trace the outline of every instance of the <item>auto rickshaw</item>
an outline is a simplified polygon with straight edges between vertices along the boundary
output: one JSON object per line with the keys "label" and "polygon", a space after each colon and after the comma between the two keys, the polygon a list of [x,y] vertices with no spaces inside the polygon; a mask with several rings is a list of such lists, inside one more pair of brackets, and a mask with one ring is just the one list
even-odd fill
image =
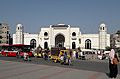
{"label": "auto rickshaw", "polygon": [[59,54],[60,63],[63,64],[70,64],[71,62],[70,50],[60,50],[60,56]]}
{"label": "auto rickshaw", "polygon": [[60,51],[59,48],[52,48],[51,51],[51,58],[53,61],[54,62],[59,62],[60,60],[59,55]]}

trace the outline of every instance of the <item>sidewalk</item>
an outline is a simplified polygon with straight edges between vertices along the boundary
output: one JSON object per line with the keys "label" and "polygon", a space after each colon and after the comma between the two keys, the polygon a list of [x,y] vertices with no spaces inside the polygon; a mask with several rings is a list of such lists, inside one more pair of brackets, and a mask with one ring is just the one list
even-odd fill
{"label": "sidewalk", "polygon": [[[68,68],[63,68],[54,66],[42,65],[31,64],[27,63],[17,62],[8,61],[0,60],[0,79],[109,79],[109,78],[106,74],[106,73],[95,72],[91,71],[87,71],[74,69]],[[120,79],[120,75],[118,75],[117,79]]]}

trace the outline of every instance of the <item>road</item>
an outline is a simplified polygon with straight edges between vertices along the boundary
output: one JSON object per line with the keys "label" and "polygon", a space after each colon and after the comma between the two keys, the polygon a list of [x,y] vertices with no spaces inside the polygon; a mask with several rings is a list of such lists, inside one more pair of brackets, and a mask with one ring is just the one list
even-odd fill
{"label": "road", "polygon": [[[80,60],[78,59],[73,61],[72,63],[73,64],[69,66],[67,65],[62,65],[59,63],[55,63],[50,60],[45,60],[41,58],[37,58],[31,57],[31,61],[22,61],[24,60],[20,58],[20,59],[15,58],[17,57],[6,57],[0,56],[0,60],[4,60],[17,62],[21,62],[35,64],[46,65],[50,66],[54,66],[66,68],[71,68],[81,70],[93,71],[100,72],[108,74],[109,73],[108,60]],[[119,71],[118,69],[120,75],[120,63],[119,63],[118,67]]]}

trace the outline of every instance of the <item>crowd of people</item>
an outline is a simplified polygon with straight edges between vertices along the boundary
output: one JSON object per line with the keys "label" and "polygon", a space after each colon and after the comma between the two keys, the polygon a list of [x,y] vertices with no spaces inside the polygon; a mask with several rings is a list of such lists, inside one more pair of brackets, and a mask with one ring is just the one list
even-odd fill
{"label": "crowd of people", "polygon": [[[59,50],[59,51],[55,49],[55,50],[52,51],[48,49],[39,49],[41,50],[37,50],[36,53],[36,57],[40,57],[44,59],[45,60],[50,60],[50,59],[56,62],[60,62],[62,64],[66,64],[71,65],[72,64],[72,60],[74,60],[78,58],[78,52],[75,50],[67,50],[69,49]],[[58,54],[55,54],[56,53]],[[39,56],[39,54],[40,54],[40,55]],[[55,57],[57,58],[54,58]]]}
{"label": "crowd of people", "polygon": [[[110,53],[109,54],[109,69],[110,73],[109,71],[109,77],[114,79],[115,78],[117,77],[118,71],[118,66],[117,66],[119,62],[119,58],[118,58],[117,54],[116,54],[114,49],[111,49]],[[75,50],[73,51],[68,51],[64,50],[66,51],[61,51],[58,56],[59,58],[59,62],[62,64],[67,65],[65,64],[72,65],[72,60],[74,60],[78,58],[78,55],[76,51]],[[38,53],[41,53],[41,57],[45,59],[46,60],[50,60],[52,55],[51,56],[51,51],[46,49],[47,50],[42,51],[41,49]],[[29,54],[25,52],[24,51],[23,57],[25,61],[28,60],[29,60]],[[20,53],[18,52],[16,56],[18,58]]]}
{"label": "crowd of people", "polygon": [[[110,53],[109,54],[109,69],[110,73],[109,71],[109,77],[113,79],[115,79],[117,77],[118,71],[118,66],[117,66],[119,62],[119,58],[118,58],[117,54],[116,54],[114,49],[111,49]],[[74,60],[78,58],[78,52],[77,54],[76,50],[72,51],[67,51],[69,52],[65,51],[61,51],[58,56],[60,59],[60,63],[62,64],[64,64],[67,65],[65,64],[72,65],[72,60]],[[45,50],[43,56],[43,57],[45,60],[49,60],[51,56],[51,54],[50,50]]]}

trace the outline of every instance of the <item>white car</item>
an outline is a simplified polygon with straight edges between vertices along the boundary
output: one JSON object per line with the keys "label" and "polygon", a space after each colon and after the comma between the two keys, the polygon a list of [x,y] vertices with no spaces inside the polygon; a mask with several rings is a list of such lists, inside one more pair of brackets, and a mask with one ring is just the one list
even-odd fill
{"label": "white car", "polygon": [[102,60],[102,55],[98,55],[98,59]]}

